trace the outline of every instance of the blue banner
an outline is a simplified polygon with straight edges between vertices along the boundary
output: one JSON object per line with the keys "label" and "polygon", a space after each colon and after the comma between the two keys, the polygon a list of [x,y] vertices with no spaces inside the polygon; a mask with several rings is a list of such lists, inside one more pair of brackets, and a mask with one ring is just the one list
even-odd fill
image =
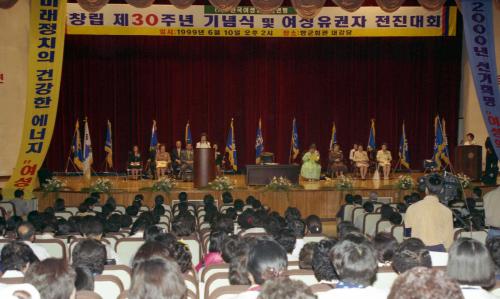
{"label": "blue banner", "polygon": [[462,10],[464,26],[465,39],[476,92],[479,103],[488,132],[490,138],[495,149],[497,156],[500,156],[500,94],[496,79],[497,77],[494,36],[493,13],[493,4],[491,0],[462,0]]}

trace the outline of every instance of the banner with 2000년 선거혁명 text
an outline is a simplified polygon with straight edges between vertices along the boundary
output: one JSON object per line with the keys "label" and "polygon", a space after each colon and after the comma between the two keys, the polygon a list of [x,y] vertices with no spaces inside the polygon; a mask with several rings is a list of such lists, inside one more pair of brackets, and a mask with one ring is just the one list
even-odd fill
{"label": "banner with 2000\ub144 \uc120\uac70\ud601\uba85 text", "polygon": [[35,187],[37,172],[40,168],[45,158],[51,139],[56,118],[63,57],[65,30],[66,0],[32,0],[30,8],[30,19],[28,65],[27,92],[27,97],[21,143],[16,166],[12,175],[2,191],[2,195],[8,199],[13,198],[13,194],[16,189],[24,190],[26,198],[31,198],[33,188]]}
{"label": "banner with 2000\ub144 \uc120\uac70\ud601\uba85 text", "polygon": [[178,9],[171,5],[155,5],[141,9],[125,4],[109,4],[97,12],[91,13],[84,10],[76,3],[68,3],[67,33],[81,35],[142,35],[165,36],[234,37],[371,37],[394,36],[456,36],[457,10],[456,6],[443,6],[440,10],[430,11],[420,6],[402,7],[393,13],[388,13],[377,7],[363,7],[352,13],[346,11],[339,7],[323,7],[318,15],[310,20],[304,19],[297,15],[293,7],[282,7],[272,14],[260,14],[254,7],[240,6],[228,13],[224,13],[209,5],[193,5],[186,9]]}

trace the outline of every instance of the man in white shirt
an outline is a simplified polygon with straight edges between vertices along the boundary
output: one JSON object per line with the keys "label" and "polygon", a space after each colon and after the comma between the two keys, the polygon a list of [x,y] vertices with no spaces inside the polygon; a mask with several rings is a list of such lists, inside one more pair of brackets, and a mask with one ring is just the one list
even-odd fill
{"label": "man in white shirt", "polygon": [[500,187],[496,188],[496,189],[489,192],[484,195],[483,199],[484,203],[485,219],[485,225],[489,226],[488,235],[488,239],[492,238],[496,236],[500,236]]}
{"label": "man in white shirt", "polygon": [[35,255],[29,246],[19,241],[13,241],[3,246],[1,253],[1,257],[3,269],[3,273],[2,278],[15,278],[24,277],[24,273],[26,272],[31,264],[38,261]]}
{"label": "man in white shirt", "polygon": [[16,214],[17,216],[24,217],[32,210],[28,201],[24,199],[24,192],[19,189],[15,191],[14,196],[16,197],[10,202],[14,205]]}
{"label": "man in white shirt", "polygon": [[35,230],[33,225],[29,222],[23,222],[17,229],[17,233],[18,239],[22,241],[31,248],[40,261],[44,260],[51,257],[46,249],[34,243],[35,239]]}
{"label": "man in white shirt", "polygon": [[107,257],[108,260],[115,260],[116,265],[121,263],[116,252],[109,244],[102,242],[102,238],[104,233],[104,228],[102,224],[97,217],[89,217],[84,220],[81,227],[81,233],[85,238],[94,239],[101,242],[105,245],[106,249]]}
{"label": "man in white shirt", "polygon": [[352,150],[351,148],[349,155],[349,159],[352,160],[350,161],[354,163],[354,155],[358,148],[358,145],[356,144],[354,144]]}
{"label": "man in white shirt", "polygon": [[335,298],[338,299],[360,299],[364,298],[377,299],[387,299],[387,292],[373,287],[372,284],[375,280],[378,266],[376,254],[372,246],[367,242],[362,242],[358,243],[347,239],[341,241],[334,246],[330,254],[331,261],[339,277],[339,281],[334,289],[318,294],[319,299]]}

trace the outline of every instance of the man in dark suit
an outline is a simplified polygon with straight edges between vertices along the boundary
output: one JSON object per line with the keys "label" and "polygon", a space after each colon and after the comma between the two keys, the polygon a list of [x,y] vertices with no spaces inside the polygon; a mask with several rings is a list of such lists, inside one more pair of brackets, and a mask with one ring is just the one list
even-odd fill
{"label": "man in dark suit", "polygon": [[178,140],[175,144],[175,148],[172,150],[171,154],[172,164],[173,170],[175,174],[178,174],[180,170],[182,162],[181,161],[182,146],[182,142]]}
{"label": "man in dark suit", "polygon": [[187,170],[193,170],[194,154],[192,144],[187,144],[186,147],[186,149],[181,152],[181,172],[183,172]]}

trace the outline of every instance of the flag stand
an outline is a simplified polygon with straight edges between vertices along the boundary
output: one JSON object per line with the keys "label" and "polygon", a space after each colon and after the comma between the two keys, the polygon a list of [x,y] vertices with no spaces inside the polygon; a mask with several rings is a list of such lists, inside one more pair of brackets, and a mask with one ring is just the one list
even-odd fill
{"label": "flag stand", "polygon": [[[70,149],[67,158],[65,169],[65,170],[66,175],[68,172],[69,164],[71,163],[72,166],[75,173],[80,173],[78,174],[83,175],[83,172],[80,172],[78,168],[75,164],[71,158],[72,152],[74,152],[73,147],[74,146],[70,146]],[[75,131],[73,137],[72,141],[73,140],[74,140],[76,133]]]}

